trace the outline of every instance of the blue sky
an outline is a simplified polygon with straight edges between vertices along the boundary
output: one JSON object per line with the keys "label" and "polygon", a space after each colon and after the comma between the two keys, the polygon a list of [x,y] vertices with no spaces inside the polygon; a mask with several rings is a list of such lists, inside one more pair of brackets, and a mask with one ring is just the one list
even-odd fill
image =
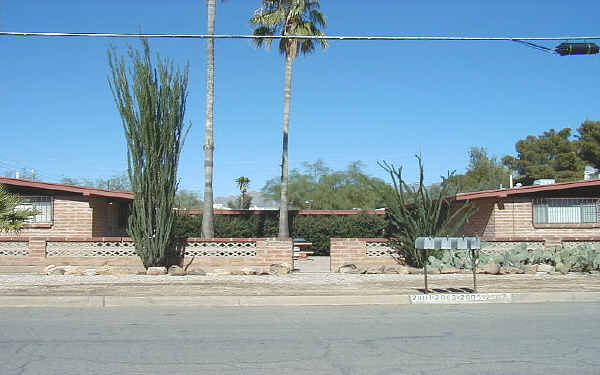
{"label": "blue sky", "polygon": [[[483,146],[496,156],[514,153],[515,142],[529,135],[537,135],[551,128],[576,127],[586,119],[598,120],[599,56],[558,57],[510,42],[364,42],[336,41],[327,50],[299,60],[295,63],[290,140],[290,167],[321,158],[333,168],[344,169],[353,160],[361,160],[369,174],[386,178],[376,162],[383,159],[404,166],[409,180],[418,178],[414,153],[423,152],[428,183],[435,181],[448,170],[465,171],[470,146]],[[136,39],[0,37],[0,123],[1,129],[0,170],[34,168],[44,180],[55,181],[63,177],[85,178],[108,177],[126,170],[126,149],[121,122],[107,83],[108,69],[106,51],[111,42],[123,53],[127,44],[140,46]],[[332,35],[529,36],[600,35],[597,19],[599,1],[466,1],[322,0],[322,9],[330,21],[326,32]],[[283,104],[284,62],[275,48],[269,51],[255,49],[247,40],[216,40],[215,195],[236,193],[235,178],[244,175],[251,178],[251,190],[259,190],[267,179],[280,175],[281,135]],[[136,33],[140,27],[146,33],[206,33],[206,8],[204,0],[186,1],[131,0],[127,1],[23,0],[0,2],[0,30],[7,31],[113,32]],[[152,49],[182,65],[188,60],[191,66],[186,118],[194,124],[183,150],[179,172],[182,189],[203,191],[203,152],[205,113],[205,41],[197,39],[150,40]],[[231,0],[218,4],[217,27],[218,34],[250,34],[248,19],[261,2],[257,0]],[[550,48],[559,43],[544,42]]]}

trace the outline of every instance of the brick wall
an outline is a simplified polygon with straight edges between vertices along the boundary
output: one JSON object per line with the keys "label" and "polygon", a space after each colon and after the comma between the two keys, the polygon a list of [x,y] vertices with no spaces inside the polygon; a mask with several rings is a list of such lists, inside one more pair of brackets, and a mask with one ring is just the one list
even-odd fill
{"label": "brick wall", "polygon": [[[331,270],[336,273],[340,267],[347,264],[353,264],[362,269],[376,268],[382,266],[387,266],[391,267],[399,265],[399,260],[395,257],[389,254],[382,255],[391,249],[386,246],[387,240],[380,238],[331,238],[330,251]],[[369,253],[378,254],[370,256]]]}
{"label": "brick wall", "polygon": [[208,256],[200,257],[188,256],[184,257],[183,264],[188,270],[201,269],[207,271],[218,269],[233,270],[247,267],[252,268],[264,268],[268,267],[272,264],[286,264],[292,268],[293,262],[293,247],[291,239],[264,238],[252,239],[241,239],[237,238],[221,239],[211,239],[213,240],[190,238],[187,242],[192,243],[197,242],[217,244],[240,244],[250,242],[255,242],[255,248],[251,248],[256,252],[256,256]]}
{"label": "brick wall", "polygon": [[473,202],[477,210],[464,225],[464,235],[473,236],[477,235],[481,237],[484,236],[494,236],[495,230],[495,218],[494,213],[495,203],[493,199],[481,199]]}
{"label": "brick wall", "polygon": [[[26,224],[26,228],[22,229],[16,236],[22,236],[26,237],[35,236],[57,236],[62,237],[67,236],[88,237],[92,237],[92,220],[93,210],[90,206],[87,197],[71,195],[69,196],[53,196],[53,221],[51,225],[37,224]],[[15,236],[15,234],[0,233],[0,237],[8,237]]]}
{"label": "brick wall", "polygon": [[590,241],[600,235],[600,229],[599,225],[583,224],[533,224],[533,204],[531,198],[510,198],[496,201],[492,200],[478,200],[473,202],[480,208],[464,226],[464,235],[478,235],[488,241],[513,242],[517,244],[521,242],[544,242],[546,246],[561,246],[562,242],[569,239],[577,241]]}
{"label": "brick wall", "polygon": [[[0,272],[40,272],[46,266],[51,264],[59,266],[70,265],[95,268],[107,265],[124,272],[133,273],[145,270],[143,264],[135,253],[133,244],[130,238],[100,238],[68,237],[64,238],[54,237],[5,237],[0,240]],[[292,257],[293,249],[291,239],[261,238],[256,239],[249,238],[245,239],[189,239],[189,243],[216,245],[219,254],[214,256],[185,256],[181,265],[189,270],[200,269],[208,272],[218,269],[233,270],[247,267],[266,269],[272,264],[286,264],[292,266]],[[1,256],[3,246],[9,247],[17,243],[26,243],[29,248],[29,254],[25,256]],[[255,255],[249,256],[240,256],[238,252],[235,256],[227,256],[239,249],[246,251],[250,250]],[[104,256],[86,256],[91,252],[101,252]],[[252,247],[238,246],[251,243]]]}

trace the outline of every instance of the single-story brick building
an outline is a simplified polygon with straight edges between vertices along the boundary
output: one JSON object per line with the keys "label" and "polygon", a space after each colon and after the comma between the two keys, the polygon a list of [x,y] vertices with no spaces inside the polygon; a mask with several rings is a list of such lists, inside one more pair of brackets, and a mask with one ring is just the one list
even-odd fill
{"label": "single-story brick building", "polygon": [[[130,203],[134,196],[131,192],[114,191],[85,187],[1,177],[0,183],[5,185],[11,193],[18,195],[24,199],[24,205],[35,209],[40,212],[31,218],[19,235],[24,236],[67,237],[116,237],[125,236]],[[2,237],[16,236],[14,233],[0,233]]]}
{"label": "single-story brick building", "polygon": [[464,226],[464,235],[478,235],[492,247],[503,248],[512,247],[520,243],[526,243],[529,248],[539,247],[572,246],[583,242],[600,244],[600,179],[596,179],[543,185],[538,185],[458,194],[456,198],[457,202],[470,201],[479,209]]}

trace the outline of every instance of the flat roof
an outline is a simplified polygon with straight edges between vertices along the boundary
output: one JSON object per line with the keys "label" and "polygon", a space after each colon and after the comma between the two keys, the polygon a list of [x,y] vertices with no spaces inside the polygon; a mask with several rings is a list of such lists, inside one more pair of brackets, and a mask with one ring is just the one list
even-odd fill
{"label": "flat roof", "polygon": [[0,184],[17,187],[22,187],[39,189],[57,191],[79,194],[86,196],[98,196],[130,200],[134,199],[134,192],[112,190],[102,189],[72,185],[44,182],[30,180],[2,177],[0,177]]}

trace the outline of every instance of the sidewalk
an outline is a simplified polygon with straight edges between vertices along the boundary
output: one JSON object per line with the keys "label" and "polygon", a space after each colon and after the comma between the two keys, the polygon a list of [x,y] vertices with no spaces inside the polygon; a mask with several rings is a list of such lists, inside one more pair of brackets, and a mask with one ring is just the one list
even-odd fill
{"label": "sidewalk", "polygon": [[[128,276],[0,275],[0,306],[53,306],[62,305],[101,306],[129,306],[137,304],[159,305],[163,304],[187,306],[195,305],[210,306],[310,305],[379,304],[400,304],[409,303],[408,295],[421,294],[423,286],[423,275],[360,275],[338,274],[309,274],[305,273],[280,276]],[[509,293],[515,296],[512,302],[529,302],[600,301],[600,273],[588,274],[573,273],[568,275],[553,274],[517,275],[478,275],[478,293]],[[429,275],[429,288],[436,293],[463,293],[472,289],[472,276],[467,274],[452,275]]]}

